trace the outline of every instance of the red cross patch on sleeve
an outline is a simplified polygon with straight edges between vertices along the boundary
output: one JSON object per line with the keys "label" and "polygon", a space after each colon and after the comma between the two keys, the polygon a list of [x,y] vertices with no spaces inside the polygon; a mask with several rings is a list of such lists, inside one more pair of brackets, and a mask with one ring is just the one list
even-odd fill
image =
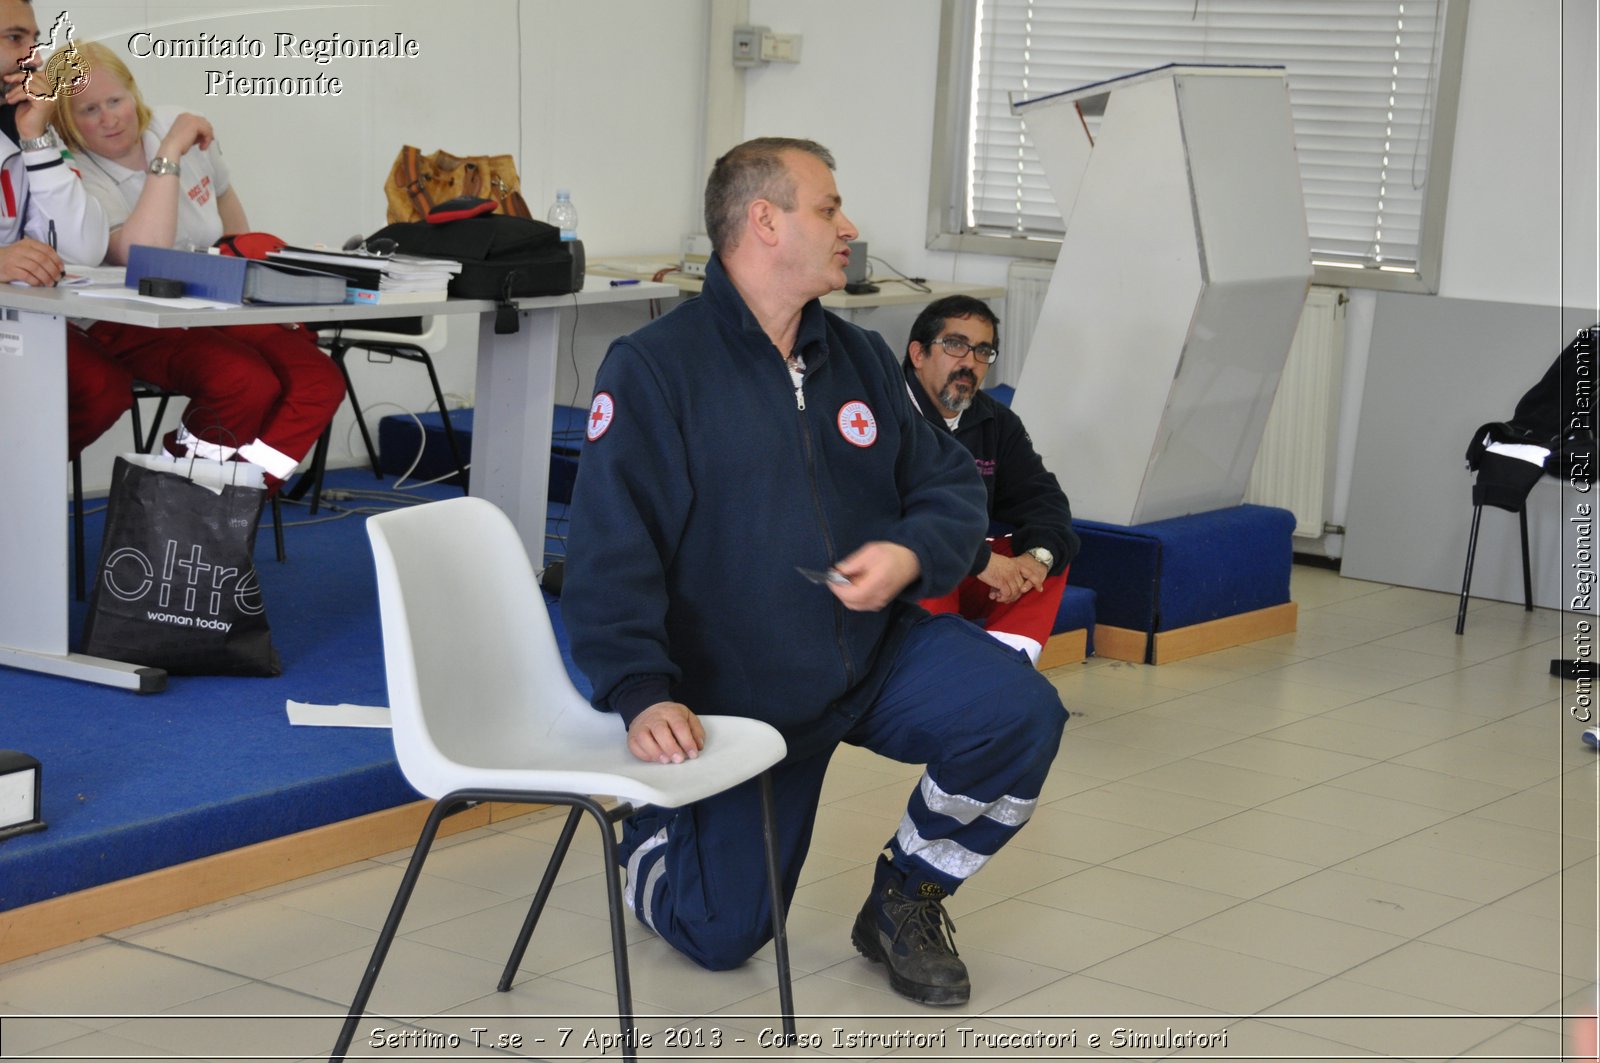
{"label": "red cross patch on sleeve", "polygon": [[599,391],[594,397],[586,423],[586,438],[588,442],[595,442],[603,436],[612,424],[615,414],[615,404],[611,394]]}

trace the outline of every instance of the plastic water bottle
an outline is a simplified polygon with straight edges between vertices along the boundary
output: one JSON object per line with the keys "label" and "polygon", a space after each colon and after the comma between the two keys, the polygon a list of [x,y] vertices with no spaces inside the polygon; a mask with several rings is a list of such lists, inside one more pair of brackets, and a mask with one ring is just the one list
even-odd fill
{"label": "plastic water bottle", "polygon": [[547,215],[547,222],[560,230],[561,241],[572,241],[576,239],[576,230],[578,222],[578,214],[571,200],[569,191],[565,189],[557,189],[556,198]]}

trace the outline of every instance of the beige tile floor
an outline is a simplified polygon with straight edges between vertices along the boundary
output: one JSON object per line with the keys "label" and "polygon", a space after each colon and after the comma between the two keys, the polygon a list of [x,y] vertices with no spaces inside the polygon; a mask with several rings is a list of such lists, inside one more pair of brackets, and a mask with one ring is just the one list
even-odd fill
{"label": "beige tile floor", "polygon": [[[649,1058],[1006,1059],[1551,1059],[1563,1052],[1565,1015],[1596,1005],[1597,760],[1565,713],[1570,693],[1546,669],[1562,647],[1559,615],[1476,601],[1464,637],[1454,636],[1454,597],[1345,579],[1323,569],[1296,567],[1293,594],[1301,609],[1298,633],[1158,668],[1095,660],[1051,673],[1074,716],[1033,823],[949,904],[975,987],[969,1006],[941,1012],[904,1004],[847,940],[878,846],[892,832],[917,769],[847,748],[832,765],[814,844],[790,920],[802,1047],[772,1050],[760,1043],[778,1003],[771,947],[735,972],[702,972],[630,921],[633,983]],[[409,854],[398,852],[0,967],[0,1055],[60,1059],[313,1059],[325,1056]],[[620,1059],[601,1042],[618,1032],[598,845],[583,835],[511,993],[494,992],[498,971],[559,825],[547,812],[448,839],[432,858],[355,1042],[359,1058]],[[1162,1046],[1169,1030],[1212,1043]]]}

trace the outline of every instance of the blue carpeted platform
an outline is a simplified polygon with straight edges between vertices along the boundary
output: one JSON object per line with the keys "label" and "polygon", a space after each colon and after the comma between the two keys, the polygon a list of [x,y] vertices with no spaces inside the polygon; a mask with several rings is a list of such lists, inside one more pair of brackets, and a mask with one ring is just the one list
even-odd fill
{"label": "blue carpeted platform", "polygon": [[[18,748],[41,760],[44,831],[0,841],[0,910],[10,909],[142,873],[417,800],[396,767],[388,730],[290,727],[284,702],[386,704],[374,576],[361,514],[294,527],[305,511],[285,506],[287,563],[273,559],[269,518],[264,517],[255,555],[283,675],[272,679],[171,676],[166,692],[147,696],[0,667],[0,748]],[[360,495],[334,504],[346,507],[399,505],[417,497],[441,498],[459,495],[459,489],[436,485],[392,499],[365,495],[384,486],[363,468],[330,472],[326,489]],[[564,506],[552,504],[548,552],[563,553]],[[97,557],[103,516],[94,514],[85,537],[91,558]],[[85,606],[73,608],[74,638],[81,628]]]}

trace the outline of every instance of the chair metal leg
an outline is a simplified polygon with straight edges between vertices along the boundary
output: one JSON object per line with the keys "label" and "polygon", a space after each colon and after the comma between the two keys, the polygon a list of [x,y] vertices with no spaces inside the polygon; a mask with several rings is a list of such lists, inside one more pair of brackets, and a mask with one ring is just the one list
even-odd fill
{"label": "chair metal leg", "polygon": [[287,486],[282,493],[284,498],[297,502],[304,498],[309,491],[311,498],[308,509],[312,516],[318,512],[326,465],[327,456],[331,439],[331,423],[324,429],[313,449],[311,461],[307,469],[297,476],[292,486]]}
{"label": "chair metal leg", "polygon": [[149,431],[140,449],[141,453],[153,453],[157,442],[161,435],[161,428],[170,398],[170,394],[163,392],[160,397]]}
{"label": "chair metal leg", "polygon": [[592,799],[585,799],[581,806],[594,816],[601,826],[603,853],[613,945],[613,956],[618,998],[619,1024],[621,1028],[623,1057],[629,1063],[635,1062],[637,1037],[635,1030],[628,963],[624,910],[616,835],[610,815],[604,807]]}
{"label": "chair metal leg", "polygon": [[797,1043],[791,972],[786,929],[786,908],[778,858],[778,844],[773,795],[770,772],[763,772],[759,777],[767,876],[769,885],[774,948],[779,980],[778,984],[784,1043],[792,1045]]}
{"label": "chair metal leg", "polygon": [[1474,506],[1462,587],[1458,608],[1458,613],[1455,632],[1458,636],[1463,634],[1476,548],[1482,512],[1482,504]]}
{"label": "chair metal leg", "polygon": [[423,865],[443,819],[470,806],[474,802],[458,799],[451,795],[437,802],[425,823],[367,967],[330,1057],[330,1063],[342,1063],[358,1026],[418,879]]}
{"label": "chair metal leg", "polygon": [[272,517],[276,558],[279,563],[283,563],[287,560],[283,532],[280,499],[276,493],[271,498],[270,504]]}
{"label": "chair metal leg", "polygon": [[147,449],[144,445],[144,431],[142,425],[142,420],[140,404],[140,396],[136,388],[130,409],[134,451],[140,453],[146,453]]}
{"label": "chair metal leg", "polygon": [[336,343],[330,350],[330,355],[341,372],[346,386],[346,392],[369,459],[370,466],[376,479],[382,479],[382,472],[379,457],[355,391],[351,377],[346,364],[346,357],[351,346]]}
{"label": "chair metal leg", "polygon": [[72,480],[72,518],[74,541],[74,584],[75,600],[84,601],[86,594],[86,550],[84,541],[85,525],[81,457],[74,457],[70,463]]}
{"label": "chair metal leg", "polygon": [[583,809],[572,806],[523,924],[497,987],[500,992],[509,992],[532,935],[583,814]]}
{"label": "chair metal leg", "polygon": [[1525,611],[1531,612],[1534,608],[1531,587],[1531,574],[1530,553],[1526,504],[1518,512],[1521,540],[1521,555],[1524,586]]}

